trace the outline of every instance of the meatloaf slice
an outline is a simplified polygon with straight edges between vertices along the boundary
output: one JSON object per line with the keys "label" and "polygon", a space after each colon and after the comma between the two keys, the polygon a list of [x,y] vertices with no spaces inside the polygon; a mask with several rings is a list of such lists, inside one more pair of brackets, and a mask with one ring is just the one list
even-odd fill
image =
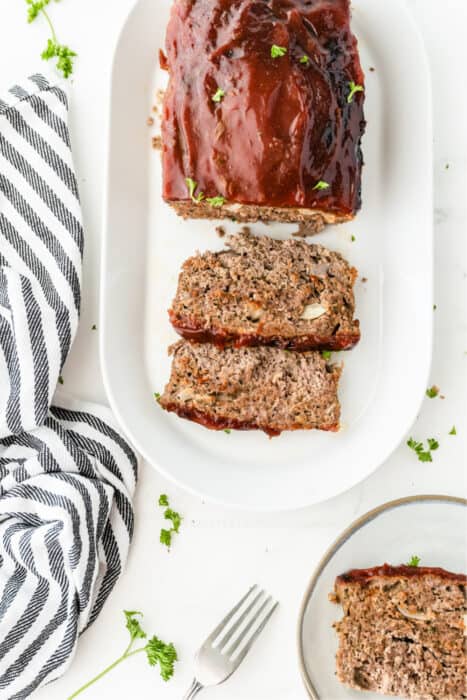
{"label": "meatloaf slice", "polygon": [[353,319],[355,305],[353,287],[357,271],[348,264],[340,254],[330,251],[319,245],[311,245],[302,240],[275,240],[266,236],[258,237],[245,232],[230,237],[227,250],[196,255],[185,262],[179,277],[177,293],[169,313],[173,326],[183,337],[200,342],[213,342],[219,345],[232,344],[236,346],[268,345],[297,350],[340,350],[352,348],[360,338],[359,322]]}
{"label": "meatloaf slice", "polygon": [[241,221],[269,220],[306,223],[318,230],[326,223],[336,223],[352,219],[360,207],[362,158],[360,143],[364,128],[364,77],[359,58],[356,38],[350,28],[350,0],[174,0],[166,33],[165,54],[161,53],[161,67],[169,72],[169,84],[164,96],[162,127],[163,198],[183,217],[229,218]]}
{"label": "meatloaf slice", "polygon": [[460,700],[467,697],[466,675],[467,665],[465,640],[466,590],[467,577],[437,568],[405,566],[394,567],[386,564],[376,568],[351,571],[336,578],[334,600],[343,606],[344,618],[335,625],[339,639],[337,658],[337,677],[343,683],[355,689],[422,700]]}
{"label": "meatloaf slice", "polygon": [[338,431],[340,410],[337,394],[337,388],[341,370],[335,365],[328,364],[318,352],[297,353],[268,347],[220,348],[210,344],[191,343],[183,340],[172,346],[173,360],[170,379],[159,402],[163,408],[212,429],[218,430],[231,428],[241,430],[261,429],[271,436],[280,434],[284,430],[315,429]]}

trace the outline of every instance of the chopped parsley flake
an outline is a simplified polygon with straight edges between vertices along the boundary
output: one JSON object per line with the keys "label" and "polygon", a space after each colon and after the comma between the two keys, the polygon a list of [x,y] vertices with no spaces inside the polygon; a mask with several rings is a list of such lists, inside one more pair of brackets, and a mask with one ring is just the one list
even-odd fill
{"label": "chopped parsley flake", "polygon": [[220,103],[222,99],[225,95],[225,91],[222,88],[218,87],[216,93],[211,97],[212,101],[216,103]]}
{"label": "chopped parsley flake", "polygon": [[169,507],[169,501],[166,494],[160,494],[158,503],[160,507],[165,507],[164,515],[164,519],[171,521],[172,527],[169,529],[162,528],[160,532],[160,543],[166,545],[169,549],[171,545],[173,533],[178,533],[182,521],[182,517],[180,514]]}
{"label": "chopped parsley flake", "polygon": [[91,328],[91,330],[95,331],[96,329],[97,331],[97,327],[96,324],[93,324]]}
{"label": "chopped parsley flake", "polygon": [[326,360],[332,359],[331,358],[331,351],[330,351],[325,350],[321,352],[322,357]]}
{"label": "chopped parsley flake", "polygon": [[217,196],[210,198],[206,198],[206,202],[212,206],[216,208],[223,206],[225,202],[225,198],[221,195],[217,195]]}
{"label": "chopped parsley flake", "polygon": [[351,235],[351,241],[354,242],[356,241],[356,237],[353,235]]}
{"label": "chopped parsley flake", "polygon": [[158,392],[154,392],[154,398],[158,403],[160,399],[161,398],[161,394]]}
{"label": "chopped parsley flake", "polygon": [[431,452],[436,450],[440,447],[438,441],[433,438],[429,438],[427,441],[428,445],[426,450],[422,442],[418,442],[411,438],[407,441],[408,447],[414,451],[417,455],[419,461],[424,462],[431,462],[433,461]]}
{"label": "chopped parsley flake", "polygon": [[308,64],[310,60],[308,56],[304,55],[299,59],[300,63],[304,64]]}
{"label": "chopped parsley flake", "polygon": [[58,377],[58,381],[60,385],[63,385],[64,384],[64,380],[62,376],[61,375]]}
{"label": "chopped parsley flake", "polygon": [[418,567],[421,560],[419,556],[413,555],[410,560],[407,564],[407,566],[414,567]]}
{"label": "chopped parsley flake", "polygon": [[198,186],[196,182],[191,178],[186,178],[186,183],[188,187],[190,197],[194,203],[199,203],[204,199],[204,195],[201,191],[198,195],[194,195]]}
{"label": "chopped parsley flake", "polygon": [[426,392],[426,396],[429,398],[434,398],[438,396],[440,389],[435,385],[433,385],[433,386],[427,389]]}
{"label": "chopped parsley flake", "polygon": [[449,435],[457,435],[456,427],[454,425],[449,433]]}
{"label": "chopped parsley flake", "polygon": [[271,56],[272,58],[283,57],[287,52],[287,48],[273,44],[271,47]]}
{"label": "chopped parsley flake", "polygon": [[224,432],[227,434],[231,434],[231,429],[224,429]]}
{"label": "chopped parsley flake", "polygon": [[365,88],[361,85],[356,84],[353,80],[349,84],[350,91],[348,97],[347,96],[347,101],[349,104],[353,102],[354,95],[359,92],[363,92]]}
{"label": "chopped parsley flake", "polygon": [[321,180],[316,183],[316,184],[313,188],[313,190],[315,190],[319,191],[328,189],[331,186],[326,182]]}
{"label": "chopped parsley flake", "polygon": [[167,546],[169,548],[170,548],[172,540],[172,531],[170,530],[165,529],[161,529],[160,534],[160,543]]}

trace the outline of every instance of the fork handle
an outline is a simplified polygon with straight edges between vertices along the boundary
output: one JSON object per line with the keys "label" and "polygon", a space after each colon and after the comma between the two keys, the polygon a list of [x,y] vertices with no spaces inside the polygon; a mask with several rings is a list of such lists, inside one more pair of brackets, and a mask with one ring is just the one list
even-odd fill
{"label": "fork handle", "polygon": [[183,700],[192,700],[203,688],[203,686],[195,679],[194,679],[189,689],[185,695],[184,696]]}

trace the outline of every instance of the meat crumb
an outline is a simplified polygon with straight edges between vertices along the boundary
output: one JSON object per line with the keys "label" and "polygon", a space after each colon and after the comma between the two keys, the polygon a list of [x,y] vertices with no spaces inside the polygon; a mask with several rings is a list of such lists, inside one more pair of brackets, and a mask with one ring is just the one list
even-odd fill
{"label": "meat crumb", "polygon": [[153,126],[154,124],[154,118],[152,117],[148,117],[147,121],[147,125],[149,126]]}
{"label": "meat crumb", "polygon": [[375,68],[373,67],[371,67],[369,68],[370,72],[375,72]]}
{"label": "meat crumb", "polygon": [[220,238],[223,238],[225,236],[226,232],[223,226],[217,226],[215,229],[216,232]]}
{"label": "meat crumb", "polygon": [[297,231],[292,233],[292,236],[296,237],[305,238],[319,233],[322,228],[316,221],[310,220],[312,221],[304,221],[299,223]]}
{"label": "meat crumb", "polygon": [[162,148],[162,140],[161,136],[154,136],[152,139],[152,147],[157,150],[161,150]]}
{"label": "meat crumb", "polygon": [[365,283],[369,280],[365,277],[362,277],[361,280],[362,283]]}

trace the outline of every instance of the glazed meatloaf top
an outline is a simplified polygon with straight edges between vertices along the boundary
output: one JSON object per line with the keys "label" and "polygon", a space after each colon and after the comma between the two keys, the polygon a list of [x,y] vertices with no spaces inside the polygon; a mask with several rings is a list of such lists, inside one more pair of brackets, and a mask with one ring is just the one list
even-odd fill
{"label": "glazed meatloaf top", "polygon": [[466,590],[467,577],[438,568],[406,566],[393,567],[386,564],[381,567],[350,571],[338,577],[335,584],[335,600],[343,606],[344,618],[335,625],[339,638],[339,647],[336,658],[338,679],[352,688],[423,700],[460,700],[467,695],[466,679],[467,665],[465,640]]}
{"label": "glazed meatloaf top", "polygon": [[209,252],[197,255],[185,261],[180,275],[177,292],[170,311],[171,322],[183,336],[202,341],[213,341],[219,344],[253,345],[261,344],[300,349],[347,349],[356,344],[360,337],[359,323],[353,319],[354,305],[353,283],[357,272],[339,254],[328,250],[320,245],[311,245],[302,240],[275,240],[266,236],[258,237],[245,232],[230,237],[227,244],[229,249],[217,253]]}
{"label": "glazed meatloaf top", "polygon": [[318,352],[296,353],[269,347],[220,348],[210,344],[200,344],[181,341],[172,347],[173,359],[170,379],[159,402],[163,408],[213,429],[233,428],[242,430],[259,429],[274,436],[285,430],[308,429],[315,428],[334,431],[338,429],[340,410],[337,394],[340,367],[327,363]]}
{"label": "glazed meatloaf top", "polygon": [[203,193],[205,202],[215,197],[231,202],[272,207],[311,208],[349,217],[360,207],[360,181],[362,160],[360,141],[364,128],[363,105],[363,75],[358,55],[356,40],[350,29],[349,0],[174,0],[166,36],[166,56],[161,54],[161,65],[169,71],[169,83],[163,105],[163,195],[166,201],[191,200],[187,177],[194,183],[193,201]]}

